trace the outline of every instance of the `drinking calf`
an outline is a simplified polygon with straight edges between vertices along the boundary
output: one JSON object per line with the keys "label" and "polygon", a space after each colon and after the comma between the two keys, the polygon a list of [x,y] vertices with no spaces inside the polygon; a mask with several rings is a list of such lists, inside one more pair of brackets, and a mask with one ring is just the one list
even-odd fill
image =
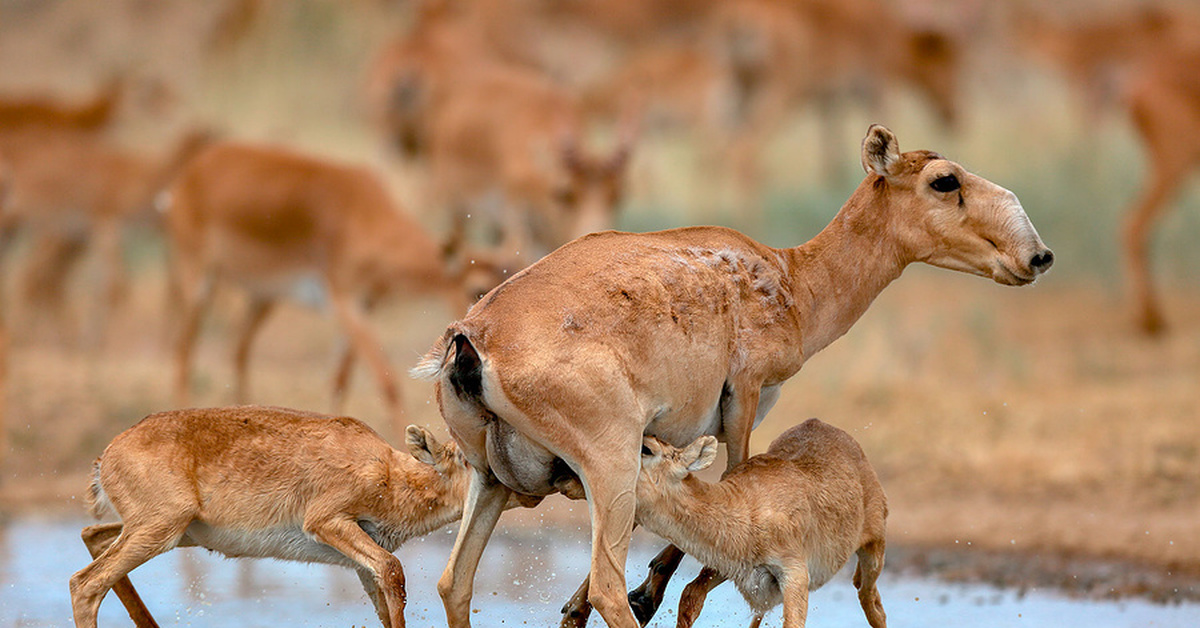
{"label": "drinking calf", "polygon": [[275,407],[243,406],[181,410],[152,414],[116,437],[96,462],[90,495],[94,516],[117,515],[122,521],[88,526],[81,534],[95,561],[72,576],[70,586],[75,626],[95,628],[101,598],[113,588],[139,628],[156,625],[126,575],[138,565],[175,547],[199,546],[233,557],[259,557],[350,566],[355,569],[385,628],[403,628],[406,593],[401,562],[391,553],[407,540],[430,532],[460,518],[470,475],[466,460],[454,442],[439,444],[427,430],[416,426],[407,427],[408,454],[391,448],[374,430],[358,420]]}
{"label": "drinking calf", "polygon": [[727,579],[733,580],[755,613],[750,628],[757,628],[766,612],[783,602],[783,628],[801,628],[806,622],[808,592],[824,585],[857,551],[858,563],[853,580],[871,628],[885,628],[886,620],[876,582],[884,563],[886,498],[877,477],[858,443],[845,431],[811,418],[778,437],[765,453],[750,458],[732,469],[717,483],[706,483],[690,473],[708,467],[715,458],[718,443],[713,436],[704,435],[682,450],[649,436],[644,439],[641,470],[637,487],[637,522],[701,561],[706,567],[683,591],[678,614],[678,628],[689,628],[699,614],[708,591]]}

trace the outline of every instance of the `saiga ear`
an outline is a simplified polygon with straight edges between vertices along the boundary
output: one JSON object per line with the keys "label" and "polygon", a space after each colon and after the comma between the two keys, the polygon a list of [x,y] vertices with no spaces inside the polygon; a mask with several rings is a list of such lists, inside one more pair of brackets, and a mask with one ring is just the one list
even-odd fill
{"label": "saiga ear", "polygon": [[874,124],[869,127],[862,145],[862,165],[867,174],[876,174],[886,177],[892,175],[900,159],[900,153],[896,136],[888,129],[882,125]]}
{"label": "saiga ear", "polygon": [[421,427],[414,425],[409,425],[406,431],[406,441],[409,451],[414,458],[423,463],[433,466],[436,464],[436,457],[433,451],[438,448],[438,444],[431,433]]}
{"label": "saiga ear", "polygon": [[706,435],[699,438],[686,448],[682,453],[682,459],[685,461],[690,461],[687,466],[688,471],[694,472],[702,470],[710,466],[715,460],[717,453],[717,442],[716,438],[710,435]]}

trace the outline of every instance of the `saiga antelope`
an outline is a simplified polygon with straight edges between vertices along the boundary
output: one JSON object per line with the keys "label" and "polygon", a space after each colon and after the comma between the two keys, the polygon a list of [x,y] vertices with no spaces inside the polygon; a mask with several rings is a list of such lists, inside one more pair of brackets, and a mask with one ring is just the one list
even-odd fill
{"label": "saiga antelope", "polygon": [[404,627],[405,578],[400,561],[391,553],[406,541],[433,531],[460,518],[468,483],[467,463],[453,442],[441,446],[428,431],[413,425],[406,428],[407,454],[393,449],[372,428],[350,417],[334,417],[277,407],[245,406],[237,407],[178,410],[151,415],[116,437],[95,463],[89,495],[94,517],[117,516],[121,521],[87,526],[81,535],[95,561],[71,577],[70,587],[75,627],[96,627],[100,600],[113,589],[137,626],[156,626],[127,576],[135,567],[175,547],[200,546],[233,558],[250,557],[343,565],[355,569],[385,628]]}
{"label": "saiga antelope", "polygon": [[235,347],[236,397],[242,403],[247,397],[247,362],[254,337],[281,297],[326,297],[350,342],[335,377],[334,407],[340,409],[355,355],[365,356],[395,421],[403,412],[402,399],[389,362],[367,319],[370,309],[382,298],[398,294],[445,297],[454,313],[464,312],[472,299],[500,281],[499,269],[482,258],[456,260],[458,252],[443,249],[417,221],[396,208],[379,178],[365,168],[338,165],[281,149],[224,142],[209,148],[188,165],[167,193],[166,220],[172,255],[172,280],[184,312],[175,350],[177,402],[187,406],[192,353],[202,316],[218,279],[237,283],[250,293],[250,304]]}
{"label": "saiga antelope", "polygon": [[1145,188],[1136,202],[1127,210],[1123,231],[1123,241],[1126,258],[1126,272],[1135,303],[1137,324],[1148,334],[1160,333],[1164,326],[1162,307],[1151,275],[1148,249],[1152,228],[1176,192],[1200,161],[1200,79],[1195,70],[1200,64],[1200,42],[1189,46],[1170,47],[1148,58],[1140,74],[1130,88],[1129,106],[1134,125],[1144,144],[1149,162]]}
{"label": "saiga antelope", "polygon": [[843,430],[811,418],[776,438],[765,453],[749,458],[727,472],[717,484],[706,483],[690,473],[711,466],[717,452],[717,439],[707,434],[681,450],[652,437],[644,438],[637,492],[636,522],[682,549],[705,565],[700,575],[686,587],[680,600],[677,628],[690,628],[699,614],[708,592],[727,579],[732,580],[755,612],[750,628],[757,628],[766,612],[782,602],[784,628],[803,628],[807,614],[808,593],[821,587],[857,552],[858,559],[853,581],[859,593],[860,603],[872,628],[885,628],[886,620],[876,582],[884,563],[887,502],[877,476],[858,443]]}
{"label": "saiga antelope", "polygon": [[90,248],[96,252],[100,277],[96,282],[96,306],[89,314],[95,338],[104,332],[107,317],[128,290],[128,275],[123,254],[123,238],[132,224],[141,221],[157,223],[152,201],[191,157],[212,141],[212,132],[202,129],[186,129],[162,155],[137,154],[99,135],[67,131],[30,128],[0,136],[0,151],[6,155],[11,171],[11,197],[8,209],[0,219],[0,230],[6,240],[19,228],[31,232],[34,242],[22,281],[25,299],[39,306],[43,313],[64,319],[64,295],[72,271]]}
{"label": "saiga antelope", "polygon": [[[709,433],[728,443],[730,468],[747,458],[750,433],[777,400],[781,384],[797,372],[808,358],[845,333],[883,289],[913,261],[989,277],[1002,285],[1030,285],[1054,261],[1013,193],[928,150],[900,153],[895,135],[874,124],[862,144],[862,163],[868,175],[827,227],[807,244],[785,250],[768,247],[722,227],[693,227],[643,234],[602,232],[574,240],[498,286],[449,327],[413,374],[436,381],[441,413],[474,469],[469,497],[457,541],[439,586],[451,628],[469,627],[474,571],[509,493],[543,495],[582,488],[589,505],[592,529],[590,588],[585,597],[613,628],[633,628],[639,624],[626,597],[624,566],[634,519],[642,437],[649,434],[679,447]],[[653,590],[636,593],[646,622],[661,599],[661,588],[682,554],[671,548],[655,559]],[[578,607],[566,619],[587,618]]]}
{"label": "saiga antelope", "polygon": [[0,98],[0,132],[34,128],[86,132],[102,131],[113,123],[123,86],[121,79],[114,79],[104,84],[94,96],[81,103],[64,103],[57,99],[39,95],[31,95],[22,97],[10,96]]}
{"label": "saiga antelope", "polygon": [[[1161,333],[1165,325],[1162,308],[1150,271],[1149,248],[1152,229],[1174,195],[1200,160],[1200,80],[1194,70],[1200,62],[1200,17],[1188,11],[1161,6],[1146,6],[1082,24],[1063,26],[1046,17],[1019,13],[1021,33],[1029,45],[1061,66],[1087,97],[1087,111],[1094,119],[1096,110],[1119,95],[1146,150],[1148,163],[1143,192],[1126,212],[1121,237],[1125,259],[1125,273],[1134,304],[1135,323],[1147,334]],[[1091,124],[1085,133],[1095,135],[1095,124]]]}
{"label": "saiga antelope", "polygon": [[457,232],[463,231],[467,214],[497,215],[501,250],[524,259],[535,259],[574,238],[595,231],[612,228],[621,201],[637,126],[630,112],[618,126],[617,141],[609,153],[598,157],[582,148],[588,127],[580,97],[536,72],[524,68],[507,67],[478,72],[455,87],[454,94],[430,119],[430,174],[435,202],[450,208],[456,218]]}

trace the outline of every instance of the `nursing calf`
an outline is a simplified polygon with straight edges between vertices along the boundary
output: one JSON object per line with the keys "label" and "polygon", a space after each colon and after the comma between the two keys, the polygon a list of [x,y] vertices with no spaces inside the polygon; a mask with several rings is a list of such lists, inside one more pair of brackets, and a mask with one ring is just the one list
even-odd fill
{"label": "nursing calf", "polygon": [[706,483],[690,473],[710,466],[717,453],[717,440],[709,434],[680,450],[650,436],[643,441],[641,470],[637,486],[637,521],[706,565],[699,577],[684,589],[678,614],[678,628],[689,628],[698,616],[707,593],[726,579],[733,581],[755,612],[750,628],[757,628],[764,614],[782,602],[784,628],[799,628],[806,623],[808,592],[824,585],[857,552],[858,563],[854,578],[861,605],[872,628],[885,628],[886,620],[876,583],[884,562],[887,505],[882,486],[860,447],[848,433],[813,418],[777,437],[765,453],[750,458],[728,472],[719,483]]}
{"label": "nursing calf", "polygon": [[96,462],[90,492],[94,516],[118,515],[120,522],[91,525],[81,535],[95,560],[69,579],[75,626],[95,628],[101,599],[113,589],[139,628],[156,625],[126,575],[150,558],[176,547],[199,546],[232,557],[256,557],[340,565],[355,568],[385,628],[404,627],[405,586],[402,565],[392,552],[407,540],[428,533],[460,518],[469,480],[468,465],[455,443],[439,444],[424,428],[407,427],[408,454],[394,449],[369,427],[354,419],[265,406],[180,410],[151,415],[116,437]]}

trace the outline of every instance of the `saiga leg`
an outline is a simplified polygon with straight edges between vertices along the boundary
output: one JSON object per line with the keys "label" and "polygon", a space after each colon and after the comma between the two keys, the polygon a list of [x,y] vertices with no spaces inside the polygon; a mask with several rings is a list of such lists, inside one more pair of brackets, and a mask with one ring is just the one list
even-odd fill
{"label": "saiga leg", "polygon": [[602,459],[580,461],[579,475],[585,486],[591,515],[592,537],[591,569],[589,575],[588,602],[601,614],[609,628],[635,628],[639,625],[628,602],[624,571],[636,507],[636,486],[639,469],[639,461],[636,448],[604,447]]}
{"label": "saiga leg", "polygon": [[[780,584],[783,595],[783,628],[801,628],[805,626],[808,606],[809,578],[806,560],[801,559],[792,560],[793,564],[787,567]],[[755,621],[761,621],[761,615],[757,615]]]}
{"label": "saiga leg", "polygon": [[[356,361],[355,347],[352,342],[347,341],[342,351],[334,377],[332,404],[332,414],[342,414],[346,398],[349,392],[350,381]],[[362,309],[363,315],[368,316],[373,310],[379,299],[373,297],[369,297],[363,302]]]}
{"label": "saiga leg", "polygon": [[189,407],[190,385],[193,350],[199,333],[201,321],[211,301],[213,293],[211,276],[203,274],[200,268],[188,267],[180,267],[176,283],[183,311],[175,347],[176,374],[175,394],[177,407]]}
{"label": "saiga leg", "polygon": [[1131,211],[1126,215],[1123,232],[1127,274],[1135,304],[1137,322],[1143,331],[1149,334],[1155,334],[1162,331],[1164,323],[1161,307],[1150,270],[1149,249],[1152,228],[1166,208],[1170,197],[1182,183],[1186,170],[1175,164],[1161,164],[1155,163],[1151,181]]}
{"label": "saiga leg", "polygon": [[475,573],[483,551],[511,492],[488,470],[475,467],[473,471],[460,529],[445,570],[436,587],[446,609],[448,628],[470,628],[470,607]]}
{"label": "saiga leg", "polygon": [[364,357],[374,373],[392,417],[394,433],[399,435],[404,433],[405,426],[402,419],[403,409],[399,389],[393,377],[391,367],[380,343],[367,322],[363,307],[354,302],[354,298],[342,288],[330,287],[331,298],[336,315],[349,338],[350,344],[356,354]]}
{"label": "saiga leg", "polygon": [[406,602],[405,579],[401,563],[398,558],[374,542],[351,516],[339,515],[326,518],[316,517],[305,520],[304,530],[318,541],[336,549],[369,573],[373,581],[369,587],[364,580],[364,588],[375,604],[384,628],[405,628],[404,611]]}
{"label": "saiga leg", "polygon": [[858,560],[853,580],[854,584],[857,589],[860,602],[869,624],[873,628],[886,628],[886,617],[877,586],[877,581],[884,564],[884,555],[885,543],[882,539],[865,544],[857,553]]}
{"label": "saiga leg", "polygon": [[255,338],[276,304],[275,300],[255,297],[250,302],[239,333],[234,356],[235,372],[235,399],[238,404],[244,404],[248,402],[248,363],[251,349]]}
{"label": "saiga leg", "polygon": [[104,595],[126,576],[131,571],[148,560],[174,547],[185,531],[191,518],[180,518],[175,520],[135,527],[128,524],[104,552],[90,564],[74,574],[69,581],[74,621],[77,628],[96,628],[98,610]]}
{"label": "saiga leg", "polygon": [[[735,385],[722,411],[727,420],[722,424],[727,436],[727,470],[749,457],[749,442],[750,434],[758,414],[761,391],[761,385],[757,383]],[[672,545],[664,549],[650,564],[650,572],[645,581],[629,594],[629,602],[641,626],[647,625],[659,608],[670,579],[678,567],[684,554],[681,550]],[[562,628],[579,627],[586,625],[591,610],[586,604],[587,581],[585,581],[562,609],[564,616],[561,624]]]}
{"label": "saiga leg", "polygon": [[[112,589],[126,609],[131,619],[138,628],[159,628],[127,576],[122,577],[113,585]],[[122,528],[122,523],[108,523],[84,527],[81,536],[93,559],[97,558],[113,544],[121,532]]]}
{"label": "saiga leg", "polygon": [[707,596],[717,586],[726,581],[725,577],[709,567],[704,567],[695,579],[685,587],[681,595],[677,616],[677,628],[690,628],[698,617],[702,609]]}

